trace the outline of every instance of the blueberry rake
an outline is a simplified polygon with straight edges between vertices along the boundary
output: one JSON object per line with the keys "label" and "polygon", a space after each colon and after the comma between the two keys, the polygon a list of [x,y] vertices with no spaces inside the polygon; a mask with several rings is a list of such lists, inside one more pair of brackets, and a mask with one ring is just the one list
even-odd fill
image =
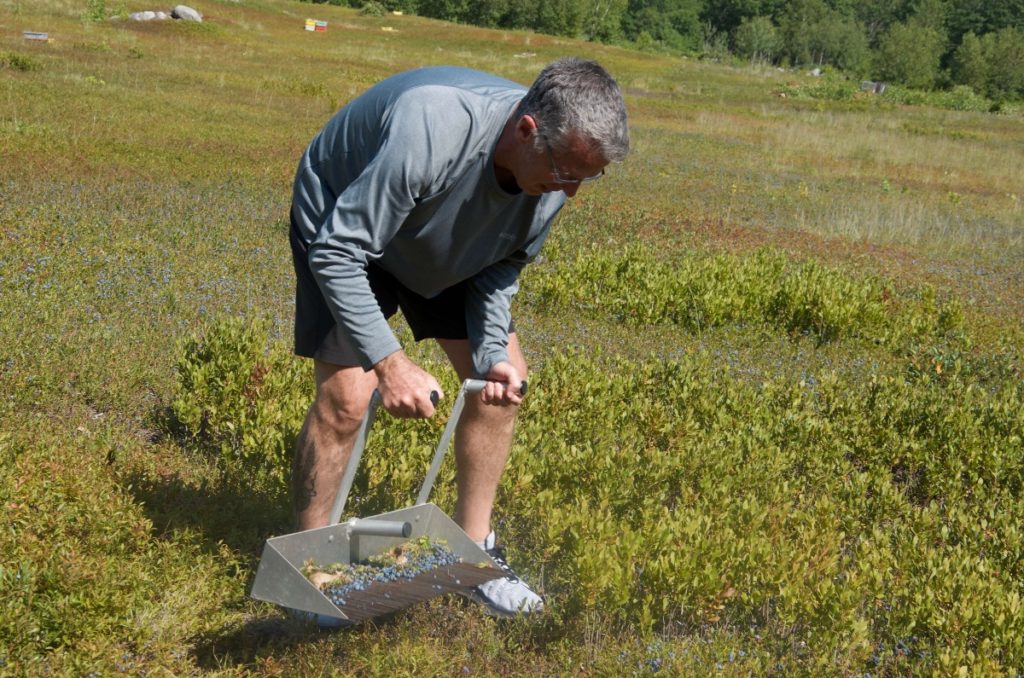
{"label": "blueberry rake", "polygon": [[[328,526],[271,538],[266,541],[251,592],[251,597],[297,610],[339,619],[355,624],[385,615],[447,593],[465,591],[504,575],[487,554],[446,514],[427,500],[463,409],[467,394],[478,394],[487,382],[467,379],[461,387],[414,506],[364,518],[355,518],[339,523],[380,400],[378,392],[374,392],[360,428],[335,501]],[[429,569],[373,580],[360,589],[349,590],[342,596],[327,596],[301,572],[306,562],[357,564],[419,537],[445,543],[451,554]]]}

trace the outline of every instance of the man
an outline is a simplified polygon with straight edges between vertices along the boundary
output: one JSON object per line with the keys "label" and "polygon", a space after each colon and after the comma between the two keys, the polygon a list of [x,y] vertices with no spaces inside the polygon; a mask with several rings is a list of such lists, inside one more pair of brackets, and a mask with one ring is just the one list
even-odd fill
{"label": "man", "polygon": [[436,379],[407,358],[386,320],[400,308],[417,339],[435,338],[461,378],[481,378],[489,382],[478,398],[470,398],[455,436],[457,487],[456,522],[510,574],[475,589],[474,598],[496,616],[539,611],[543,602],[506,564],[489,521],[498,483],[508,456],[527,369],[511,319],[510,307],[521,269],[537,255],[559,209],[587,181],[601,177],[608,162],[622,161],[628,150],[627,118],[622,96],[614,80],[597,63],[571,58],[554,62],[543,70],[529,90],[513,82],[470,69],[443,67],[417,69],[385,79],[340,110],[314,138],[303,155],[295,179],[291,219],[291,241],[297,279],[295,353],[314,359],[316,394],[297,445],[292,484],[299,531],[326,525],[354,439],[374,388],[379,389],[384,409],[399,417],[428,417],[435,413],[431,393],[444,397]]}

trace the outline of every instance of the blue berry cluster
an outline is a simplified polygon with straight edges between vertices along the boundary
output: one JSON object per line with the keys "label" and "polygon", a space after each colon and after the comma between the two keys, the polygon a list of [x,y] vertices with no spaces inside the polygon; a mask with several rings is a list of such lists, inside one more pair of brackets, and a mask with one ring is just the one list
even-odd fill
{"label": "blue berry cluster", "polygon": [[424,573],[459,562],[460,558],[443,543],[433,542],[424,538],[397,548],[386,554],[369,559],[366,563],[356,564],[347,569],[345,582],[325,588],[323,592],[333,604],[339,607],[345,605],[349,596],[355,592],[365,591],[376,583],[391,583],[411,580]]}

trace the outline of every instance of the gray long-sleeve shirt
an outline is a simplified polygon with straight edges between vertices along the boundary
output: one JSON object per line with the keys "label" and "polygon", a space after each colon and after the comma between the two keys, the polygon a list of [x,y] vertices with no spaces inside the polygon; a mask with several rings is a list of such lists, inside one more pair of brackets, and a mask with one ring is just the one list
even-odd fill
{"label": "gray long-sleeve shirt", "polygon": [[496,143],[505,124],[526,90],[520,84],[465,68],[435,67],[405,72],[382,81],[341,109],[312,141],[301,158],[294,185],[293,212],[302,237],[309,246],[309,263],[336,323],[354,347],[365,370],[400,347],[369,288],[365,268],[370,261],[391,273],[405,286],[427,298],[461,281],[470,280],[466,317],[475,370],[482,376],[497,362],[506,360],[510,306],[521,269],[536,256],[566,195],[560,192],[536,196],[505,193],[497,183],[493,163]]}

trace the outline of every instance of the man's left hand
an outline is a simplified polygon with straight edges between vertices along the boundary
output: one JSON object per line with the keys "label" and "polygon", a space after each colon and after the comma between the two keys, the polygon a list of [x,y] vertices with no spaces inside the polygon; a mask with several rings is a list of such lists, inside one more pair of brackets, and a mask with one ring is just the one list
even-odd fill
{"label": "man's left hand", "polygon": [[523,399],[522,386],[522,379],[517,369],[510,362],[504,361],[493,365],[486,377],[487,384],[481,392],[482,401],[486,404],[495,405],[520,405]]}

